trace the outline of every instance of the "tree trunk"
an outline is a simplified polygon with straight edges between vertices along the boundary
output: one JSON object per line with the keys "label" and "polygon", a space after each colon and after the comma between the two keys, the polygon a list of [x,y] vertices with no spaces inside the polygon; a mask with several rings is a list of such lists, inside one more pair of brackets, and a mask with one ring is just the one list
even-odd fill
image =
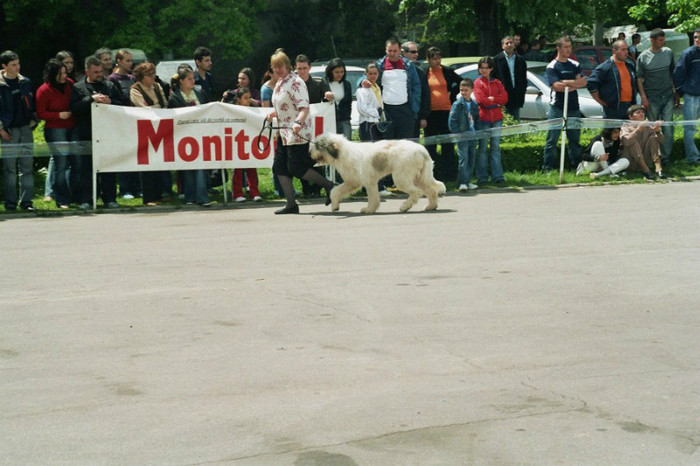
{"label": "tree trunk", "polygon": [[480,55],[494,55],[501,50],[500,43],[500,39],[498,27],[498,0],[475,0],[475,10],[477,17],[475,23],[478,31],[479,51]]}

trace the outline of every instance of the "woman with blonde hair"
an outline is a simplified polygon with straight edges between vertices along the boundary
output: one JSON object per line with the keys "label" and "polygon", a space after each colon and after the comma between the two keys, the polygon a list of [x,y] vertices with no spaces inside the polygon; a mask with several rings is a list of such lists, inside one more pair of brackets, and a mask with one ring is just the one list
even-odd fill
{"label": "woman with blonde hair", "polygon": [[[163,108],[167,108],[167,101],[162,87],[156,82],[155,66],[151,63],[146,62],[138,65],[133,71],[136,82],[130,87],[130,102],[136,107]],[[141,184],[143,196],[143,204],[147,206],[155,206],[164,197],[168,197],[172,189],[172,179],[169,172],[165,171],[146,171],[141,173]]]}
{"label": "woman with blonde hair", "polygon": [[279,144],[280,150],[273,162],[273,172],[278,176],[286,201],[285,207],[276,211],[275,214],[299,214],[299,207],[295,200],[295,193],[292,181],[292,176],[310,181],[324,187],[326,191],[326,205],[330,204],[330,191],[333,186],[332,182],[313,169],[314,163],[309,154],[309,143],[312,137],[312,120],[308,118],[310,105],[308,91],[303,80],[293,73],[290,58],[279,48],[271,57],[270,65],[278,78],[272,97],[273,112],[268,115],[269,120],[277,118],[279,128]]}

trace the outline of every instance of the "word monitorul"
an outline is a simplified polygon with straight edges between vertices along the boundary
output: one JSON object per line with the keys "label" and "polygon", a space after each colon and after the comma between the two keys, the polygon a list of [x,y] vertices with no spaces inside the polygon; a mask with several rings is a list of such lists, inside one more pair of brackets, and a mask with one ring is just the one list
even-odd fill
{"label": "word monitorul", "polygon": [[[235,152],[239,160],[249,160],[251,156],[259,160],[265,160],[270,155],[271,147],[266,136],[256,136],[252,138],[241,129],[234,137],[233,128],[224,128],[224,135],[201,136],[201,141],[191,136],[182,137],[176,142],[174,135],[174,119],[161,119],[156,131],[152,120],[137,120],[137,165],[149,165],[150,147],[156,153],[162,144],[163,163],[175,162],[176,153],[180,160],[187,162],[193,162],[201,156],[202,161],[232,161],[234,156],[234,142],[236,150]],[[323,117],[316,116],[314,123],[316,136],[323,132]],[[262,142],[263,150],[259,149],[258,141]]]}

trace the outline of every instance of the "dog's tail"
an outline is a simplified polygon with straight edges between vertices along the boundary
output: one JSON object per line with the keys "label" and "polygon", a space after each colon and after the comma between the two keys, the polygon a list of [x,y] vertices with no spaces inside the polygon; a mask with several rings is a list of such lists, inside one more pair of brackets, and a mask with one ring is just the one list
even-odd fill
{"label": "dog's tail", "polygon": [[434,162],[426,152],[424,162],[420,175],[422,185],[431,190],[433,190],[439,194],[443,194],[447,191],[444,183],[434,179],[433,174],[433,168]]}

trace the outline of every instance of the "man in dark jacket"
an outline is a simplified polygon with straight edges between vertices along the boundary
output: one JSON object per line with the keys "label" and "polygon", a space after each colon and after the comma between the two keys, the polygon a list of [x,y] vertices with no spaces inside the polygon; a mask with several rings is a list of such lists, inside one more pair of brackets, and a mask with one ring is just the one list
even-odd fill
{"label": "man in dark jacket", "polygon": [[414,126],[414,137],[416,138],[420,137],[420,130],[427,127],[427,120],[430,113],[430,89],[428,84],[426,72],[417,63],[419,55],[419,48],[415,42],[408,41],[401,44],[402,56],[411,61],[415,64],[419,79],[421,88],[420,95],[420,106],[418,114],[418,117]]}
{"label": "man in dark jacket", "polygon": [[20,65],[19,56],[14,52],[8,50],[0,54],[0,63],[2,67],[0,74],[0,137],[2,144],[25,144],[17,151],[5,149],[2,157],[5,209],[9,211],[16,210],[18,197],[17,192],[17,168],[19,165],[20,207],[26,210],[33,210],[34,181],[33,172],[33,140],[32,127],[37,123],[34,119],[34,100],[31,81],[20,74]]}
{"label": "man in dark jacket", "polygon": [[[75,84],[71,97],[71,111],[76,120],[76,132],[78,140],[91,144],[92,138],[92,124],[91,111],[93,103],[106,104],[120,104],[121,94],[112,82],[105,79],[100,60],[95,56],[90,56],[85,59],[85,76]],[[80,208],[85,210],[91,208],[92,196],[92,153],[81,157],[77,168],[80,172],[79,200],[81,204]],[[99,178],[101,182],[101,197],[106,208],[115,208],[119,207],[116,201],[116,173],[101,173]]]}
{"label": "man in dark jacket", "polygon": [[525,59],[515,53],[515,45],[512,37],[507,36],[502,39],[502,52],[494,56],[495,66],[494,72],[497,79],[499,79],[504,86],[508,95],[508,101],[506,105],[506,110],[516,121],[520,122],[520,110],[524,104],[525,97],[527,86],[527,65]]}
{"label": "man in dark jacket", "polygon": [[636,79],[636,70],[634,65],[628,58],[629,49],[627,43],[623,40],[616,40],[613,44],[613,56],[596,67],[588,80],[587,86],[592,96],[603,108],[603,119],[628,119],[627,110],[635,103],[637,90]]}

